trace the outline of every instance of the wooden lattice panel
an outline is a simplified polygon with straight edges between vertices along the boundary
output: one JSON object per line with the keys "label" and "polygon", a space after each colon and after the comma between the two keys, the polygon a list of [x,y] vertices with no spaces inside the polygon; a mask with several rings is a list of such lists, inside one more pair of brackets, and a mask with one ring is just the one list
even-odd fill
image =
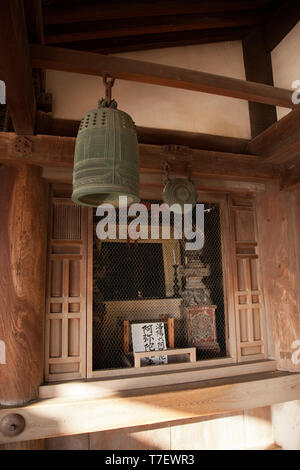
{"label": "wooden lattice panel", "polygon": [[68,197],[57,197],[53,196],[51,212],[49,250],[47,299],[46,304],[45,359],[45,381],[52,381],[73,379],[85,377],[86,371],[86,262],[86,240],[87,224],[86,217],[87,213],[86,209],[74,205]]}
{"label": "wooden lattice panel", "polygon": [[231,197],[231,204],[232,229],[233,245],[234,271],[235,308],[236,314],[237,350],[237,357],[239,362],[262,359],[266,357],[266,341],[265,320],[263,295],[260,277],[259,258],[257,241],[254,199],[245,197]]}

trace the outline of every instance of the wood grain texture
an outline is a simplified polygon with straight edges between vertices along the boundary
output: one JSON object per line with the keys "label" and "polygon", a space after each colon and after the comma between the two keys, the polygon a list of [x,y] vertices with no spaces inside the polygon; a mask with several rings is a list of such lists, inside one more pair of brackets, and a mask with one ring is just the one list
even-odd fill
{"label": "wood grain texture", "polygon": [[[112,397],[89,400],[64,400],[58,399],[46,400],[24,407],[18,408],[18,412],[24,416],[27,426],[21,435],[8,439],[12,442],[28,439],[45,438],[58,436],[102,431],[163,423],[169,423],[173,421],[217,414],[230,413],[296,399],[299,397],[300,385],[300,374],[290,374],[286,372],[270,372],[241,378],[221,379],[204,383],[177,385],[165,387],[154,387],[140,391],[125,392],[118,397]],[[7,414],[7,410],[0,410],[0,419]],[[0,436],[0,443],[8,442],[6,437]],[[11,413],[16,409],[10,409]]]}
{"label": "wood grain texture", "polygon": [[[249,142],[246,148],[246,152],[257,155],[261,155],[262,157],[271,161],[274,159],[274,163],[285,163],[285,157],[281,161],[280,156],[281,154],[285,155],[286,148],[297,141],[299,146],[300,133],[299,129],[300,119],[300,106],[297,106],[296,108],[271,126]],[[297,154],[294,148],[294,154],[297,155]]]}
{"label": "wood grain texture", "polygon": [[300,370],[299,365],[293,363],[291,359],[293,350],[291,346],[294,340],[300,339],[299,301],[299,199],[295,201],[295,196],[292,192],[280,191],[278,184],[268,184],[266,193],[257,196],[258,230],[266,308],[268,320],[268,326],[272,343],[272,356],[276,358],[279,368],[285,370]]}
{"label": "wood grain texture", "polygon": [[19,0],[12,0],[8,2],[2,2],[1,6],[0,25],[0,53],[1,57],[0,68],[0,77],[5,81],[7,89],[6,94],[9,111],[15,131],[19,134],[33,134],[35,125],[35,114],[36,108],[31,66],[30,61],[23,1]]}
{"label": "wood grain texture", "polygon": [[43,323],[45,292],[45,272],[46,256],[48,191],[46,183],[40,179],[40,168],[20,164],[15,166],[11,165],[0,167],[0,212],[1,216],[0,237],[1,254],[0,261],[1,276],[0,281],[1,312],[0,319],[0,336],[6,343],[7,364],[1,366],[0,385],[0,405],[20,405],[28,402],[38,397],[38,388],[42,381],[43,375]]}

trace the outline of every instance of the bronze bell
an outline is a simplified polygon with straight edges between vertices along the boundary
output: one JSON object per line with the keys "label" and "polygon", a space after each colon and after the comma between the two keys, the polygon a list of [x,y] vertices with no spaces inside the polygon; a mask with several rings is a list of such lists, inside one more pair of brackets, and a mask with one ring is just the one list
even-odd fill
{"label": "bronze bell", "polygon": [[98,108],[87,112],[81,122],[77,137],[75,149],[73,179],[73,190],[72,199],[75,203],[86,206],[96,207],[103,203],[109,203],[118,207],[119,196],[127,196],[129,205],[135,202],[139,202],[139,159],[137,135],[134,123],[130,116],[126,113],[117,109],[117,103],[110,98],[111,90],[114,80],[108,82],[106,76],[104,82],[106,86],[106,98],[99,101]]}

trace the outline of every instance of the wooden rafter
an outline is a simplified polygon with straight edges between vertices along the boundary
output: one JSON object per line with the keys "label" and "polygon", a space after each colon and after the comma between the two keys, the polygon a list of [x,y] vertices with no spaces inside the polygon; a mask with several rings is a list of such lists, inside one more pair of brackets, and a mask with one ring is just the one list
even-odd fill
{"label": "wooden rafter", "polygon": [[93,53],[39,45],[31,45],[32,66],[48,69],[93,75],[103,75],[107,73],[116,78],[165,86],[209,93],[290,108],[294,106],[291,99],[292,91],[266,85],[218,75],[164,65],[124,58],[103,55]]}
{"label": "wooden rafter", "polygon": [[35,123],[35,99],[28,45],[24,8],[22,0],[11,0],[8,2],[1,2],[0,27],[0,75],[6,84],[6,94],[9,111],[15,131],[19,134],[33,134]]}

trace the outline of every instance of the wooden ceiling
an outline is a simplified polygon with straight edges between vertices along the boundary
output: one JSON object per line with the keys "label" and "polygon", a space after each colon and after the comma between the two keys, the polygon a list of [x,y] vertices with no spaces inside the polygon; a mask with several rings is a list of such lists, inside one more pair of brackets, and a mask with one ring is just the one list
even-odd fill
{"label": "wooden ceiling", "polygon": [[[243,39],[254,26],[265,24],[272,15],[281,7],[284,2],[280,0],[197,0],[187,1],[177,0],[153,1],[149,0],[139,1],[133,0],[121,1],[111,0],[106,2],[97,0],[43,0],[42,7],[44,44],[79,50],[107,53],[115,53],[127,51],[207,43],[230,40]],[[32,23],[32,8],[28,8],[27,21]],[[36,2],[29,0],[28,5]]]}

